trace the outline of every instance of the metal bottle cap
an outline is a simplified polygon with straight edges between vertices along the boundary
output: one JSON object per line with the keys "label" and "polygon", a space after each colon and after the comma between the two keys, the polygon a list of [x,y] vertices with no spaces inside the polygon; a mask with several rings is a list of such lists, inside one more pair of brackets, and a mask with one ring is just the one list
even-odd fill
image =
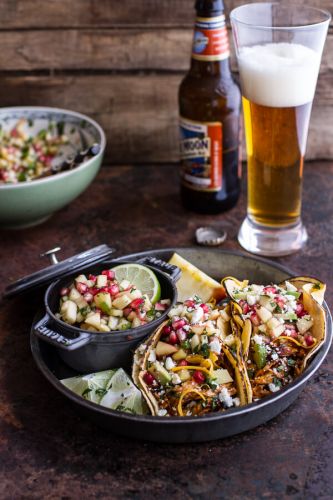
{"label": "metal bottle cap", "polygon": [[218,246],[222,244],[226,240],[227,236],[226,231],[220,228],[214,227],[199,227],[196,231],[195,236],[196,234],[196,240],[199,245],[208,246]]}

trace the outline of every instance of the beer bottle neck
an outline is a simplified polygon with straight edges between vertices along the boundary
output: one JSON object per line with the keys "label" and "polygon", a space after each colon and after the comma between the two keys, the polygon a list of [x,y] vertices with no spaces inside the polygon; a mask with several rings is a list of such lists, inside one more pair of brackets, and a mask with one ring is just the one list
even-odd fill
{"label": "beer bottle neck", "polygon": [[222,74],[226,76],[230,75],[229,54],[229,46],[228,35],[225,23],[225,19],[222,0],[197,0],[197,14],[194,31],[192,53],[191,68],[191,72],[197,72],[201,75],[217,75]]}

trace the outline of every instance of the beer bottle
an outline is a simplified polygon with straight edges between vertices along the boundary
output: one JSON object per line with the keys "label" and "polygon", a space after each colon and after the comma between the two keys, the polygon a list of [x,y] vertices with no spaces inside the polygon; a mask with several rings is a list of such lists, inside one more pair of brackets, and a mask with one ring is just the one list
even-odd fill
{"label": "beer bottle", "polygon": [[185,207],[200,213],[219,213],[233,207],[237,202],[240,192],[240,171],[239,150],[240,128],[240,91],[231,74],[229,59],[229,45],[225,21],[223,0],[197,0],[195,6],[197,13],[194,32],[191,65],[180,86],[179,93],[180,124],[181,186],[181,197]]}

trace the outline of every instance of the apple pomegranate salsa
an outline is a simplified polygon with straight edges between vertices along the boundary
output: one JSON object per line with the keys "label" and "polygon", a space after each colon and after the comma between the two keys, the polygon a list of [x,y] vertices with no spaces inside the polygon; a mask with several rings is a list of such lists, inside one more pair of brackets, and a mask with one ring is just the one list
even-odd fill
{"label": "apple pomegranate salsa", "polygon": [[96,276],[90,274],[87,278],[84,274],[79,275],[69,287],[60,290],[60,309],[57,317],[67,323],[92,332],[107,332],[131,329],[144,325],[159,317],[170,305],[171,301],[167,299],[155,301],[151,299],[138,288],[127,280],[118,281],[113,270],[109,269]]}
{"label": "apple pomegranate salsa", "polygon": [[140,346],[136,352],[133,370],[133,378],[136,384],[141,388],[153,415],[166,416],[178,415],[183,416],[196,416],[241,405],[234,371],[223,349],[223,338],[228,328],[230,317],[223,307],[217,307],[212,303],[203,303],[199,297],[195,296],[173,308],[169,313],[169,320],[163,324],[147,343]]}
{"label": "apple pomegranate salsa", "polygon": [[28,127],[26,119],[20,119],[10,132],[0,128],[0,184],[15,183],[30,181],[40,176],[50,169],[52,160],[58,153],[61,145],[68,143],[68,137],[61,133],[56,133],[57,127],[51,123],[48,129],[42,129],[34,137],[27,134]]}

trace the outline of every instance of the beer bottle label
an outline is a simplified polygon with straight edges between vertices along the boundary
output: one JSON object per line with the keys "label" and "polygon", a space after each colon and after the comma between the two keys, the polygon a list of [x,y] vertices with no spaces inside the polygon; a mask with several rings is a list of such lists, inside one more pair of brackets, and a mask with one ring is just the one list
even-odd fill
{"label": "beer bottle label", "polygon": [[196,19],[193,42],[192,54],[192,58],[203,61],[217,61],[225,59],[229,57],[229,46],[227,30],[226,28],[224,15],[219,15],[221,16],[210,18],[205,18],[197,17]]}
{"label": "beer bottle label", "polygon": [[208,192],[215,191],[219,191],[222,187],[222,122],[197,122],[182,118],[180,118],[180,145],[181,167],[181,180],[183,184],[191,189]]}

